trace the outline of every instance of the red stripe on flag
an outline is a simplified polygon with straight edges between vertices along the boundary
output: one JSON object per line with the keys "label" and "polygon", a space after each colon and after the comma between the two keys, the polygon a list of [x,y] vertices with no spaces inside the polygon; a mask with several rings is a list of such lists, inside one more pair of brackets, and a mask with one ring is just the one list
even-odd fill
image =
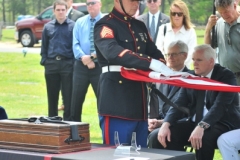
{"label": "red stripe on flag", "polygon": [[[168,77],[161,76],[161,78],[159,79],[155,79],[148,77],[151,71],[133,70],[125,70],[122,66],[121,70],[121,74],[123,77],[131,80],[149,82],[155,82],[173,85],[175,86],[187,88],[202,90],[211,90],[215,91],[232,92],[240,92],[240,86],[231,85],[220,82],[210,79],[198,77],[190,77],[184,78],[180,76]],[[194,81],[197,82],[198,80],[198,83],[194,83]],[[199,83],[200,80],[203,83]],[[192,80],[191,81],[191,82],[188,81]]]}

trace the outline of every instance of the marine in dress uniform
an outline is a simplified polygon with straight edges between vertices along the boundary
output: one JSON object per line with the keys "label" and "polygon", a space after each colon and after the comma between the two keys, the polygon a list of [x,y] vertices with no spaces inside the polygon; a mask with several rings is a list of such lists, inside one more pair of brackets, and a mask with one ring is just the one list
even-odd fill
{"label": "marine in dress uniform", "polygon": [[100,67],[102,67],[102,73],[100,76],[97,99],[100,124],[102,131],[104,144],[114,144],[114,132],[118,131],[120,143],[126,143],[130,145],[132,132],[136,132],[137,144],[146,147],[148,131],[148,126],[147,121],[148,117],[147,104],[147,92],[146,83],[144,82],[128,80],[121,76],[120,69],[121,67],[132,68],[143,70],[167,71],[172,72],[163,62],[165,62],[164,58],[161,52],[159,51],[150,37],[147,29],[144,23],[131,17],[136,13],[131,12],[136,8],[137,9],[140,1],[122,0],[114,0],[114,8],[111,12],[96,23],[94,31],[95,47]]}

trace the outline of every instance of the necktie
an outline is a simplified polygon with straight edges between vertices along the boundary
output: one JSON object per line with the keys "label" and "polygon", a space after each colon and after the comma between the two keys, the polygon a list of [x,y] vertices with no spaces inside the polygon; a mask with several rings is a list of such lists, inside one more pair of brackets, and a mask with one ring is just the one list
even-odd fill
{"label": "necktie", "polygon": [[154,39],[155,35],[155,16],[152,16],[152,20],[151,24],[150,29],[151,38]]}
{"label": "necktie", "polygon": [[93,32],[94,26],[94,22],[97,20],[94,19],[90,19],[91,23],[90,30],[89,38],[90,44],[90,53],[93,53],[95,51],[94,44],[94,39],[93,34],[94,30]]}
{"label": "necktie", "polygon": [[196,116],[195,123],[196,125],[202,120],[203,116],[203,110],[205,102],[205,90],[199,90],[197,91],[196,104]]}

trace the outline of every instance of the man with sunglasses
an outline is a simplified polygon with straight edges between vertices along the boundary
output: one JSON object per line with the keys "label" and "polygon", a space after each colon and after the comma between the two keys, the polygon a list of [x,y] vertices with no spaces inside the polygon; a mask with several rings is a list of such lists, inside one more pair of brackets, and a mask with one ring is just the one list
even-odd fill
{"label": "man with sunglasses", "polygon": [[153,41],[156,43],[156,36],[158,33],[159,27],[163,24],[168,23],[170,21],[169,16],[168,16],[160,11],[161,1],[162,0],[147,0],[147,5],[149,12],[142,15],[136,18],[144,22],[146,26],[147,27]]}
{"label": "man with sunglasses", "polygon": [[82,108],[89,85],[91,85],[96,96],[98,85],[99,77],[101,73],[101,69],[98,64],[97,59],[96,52],[94,46],[93,30],[95,23],[102,18],[101,7],[102,5],[100,0],[87,0],[86,4],[87,8],[89,14],[77,20],[73,30],[73,50],[75,58],[73,74],[73,86],[71,110],[71,120],[76,121],[81,121]]}
{"label": "man with sunglasses", "polygon": [[[211,15],[206,26],[204,39],[206,44],[212,44],[213,47],[217,47],[219,48],[218,57],[218,62],[223,66],[228,68],[232,71],[233,71],[235,75],[237,78],[237,84],[240,85],[240,63],[239,65],[240,59],[240,30],[239,32],[240,24],[240,19],[239,14],[237,10],[238,1],[232,0],[215,0],[215,5],[218,12],[221,16],[222,17],[218,19],[216,15]],[[215,29],[214,42],[212,42],[211,31],[215,25]]]}
{"label": "man with sunglasses", "polygon": [[94,31],[94,41],[99,64],[102,68],[102,73],[100,76],[97,99],[98,103],[98,110],[103,139],[103,143],[115,145],[114,134],[116,130],[118,132],[120,143],[124,143],[127,145],[131,145],[132,132],[136,132],[136,137],[137,145],[140,145],[145,148],[147,144],[148,128],[147,117],[148,119],[147,94],[147,90],[146,83],[139,81],[139,82],[126,79],[120,73],[122,67],[139,69],[144,70],[154,70],[154,71],[171,73],[173,71],[161,62],[165,62],[164,57],[158,49],[150,37],[147,29],[144,23],[132,17],[136,12],[139,7],[139,1],[135,0],[114,0],[114,7],[111,12],[96,23]]}

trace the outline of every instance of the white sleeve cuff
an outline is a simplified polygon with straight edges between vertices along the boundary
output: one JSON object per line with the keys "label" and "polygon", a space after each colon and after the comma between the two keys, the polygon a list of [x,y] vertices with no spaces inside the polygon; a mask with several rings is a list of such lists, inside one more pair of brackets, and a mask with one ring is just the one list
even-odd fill
{"label": "white sleeve cuff", "polygon": [[173,73],[173,71],[163,63],[161,61],[154,59],[152,59],[149,67],[150,69],[156,72],[158,72],[166,74]]}

